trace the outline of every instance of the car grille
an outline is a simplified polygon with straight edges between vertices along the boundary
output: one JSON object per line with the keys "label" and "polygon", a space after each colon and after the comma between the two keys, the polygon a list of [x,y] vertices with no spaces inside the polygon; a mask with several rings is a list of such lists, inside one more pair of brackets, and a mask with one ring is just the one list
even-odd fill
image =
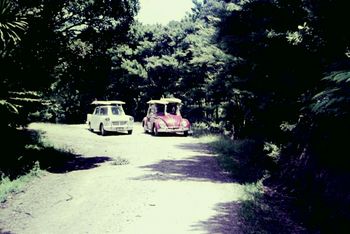
{"label": "car grille", "polygon": [[122,125],[126,125],[127,123],[127,121],[113,121],[112,124],[118,126]]}

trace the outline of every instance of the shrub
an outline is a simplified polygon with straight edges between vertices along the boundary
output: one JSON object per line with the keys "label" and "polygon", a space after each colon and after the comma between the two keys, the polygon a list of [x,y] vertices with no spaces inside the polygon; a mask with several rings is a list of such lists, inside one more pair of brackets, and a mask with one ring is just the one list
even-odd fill
{"label": "shrub", "polygon": [[40,175],[40,167],[39,162],[35,162],[33,167],[28,174],[19,177],[13,180],[12,180],[8,177],[7,177],[2,174],[1,178],[0,179],[0,203],[5,202],[9,194],[13,193],[17,193],[21,191],[24,185],[31,180],[31,179]]}
{"label": "shrub", "polygon": [[238,210],[239,214],[239,223],[244,233],[257,233],[261,234],[266,233],[306,233],[305,228],[296,220],[291,218],[292,208],[290,198],[284,197],[272,192],[267,188],[262,186],[262,179],[259,182],[251,184],[245,186],[245,192],[247,193],[246,200],[241,201],[240,209]]}
{"label": "shrub", "polygon": [[227,137],[221,136],[217,141],[213,141],[210,145],[214,151],[218,153],[218,159],[219,163],[225,171],[229,173],[237,182],[245,183],[250,182],[255,182],[261,178],[262,178],[268,168],[269,168],[270,160],[264,151],[264,146],[263,142],[258,141],[249,139],[239,140],[233,141]]}

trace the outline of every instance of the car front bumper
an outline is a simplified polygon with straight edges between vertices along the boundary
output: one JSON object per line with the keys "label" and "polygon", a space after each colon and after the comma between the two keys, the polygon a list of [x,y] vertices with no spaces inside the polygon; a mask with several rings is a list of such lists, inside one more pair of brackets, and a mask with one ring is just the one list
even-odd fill
{"label": "car front bumper", "polygon": [[189,132],[187,133],[192,134],[192,130],[189,128],[159,128],[157,129],[158,133],[178,133]]}
{"label": "car front bumper", "polygon": [[104,128],[106,131],[113,132],[122,132],[129,131],[133,130],[133,126],[126,125],[124,126],[104,126]]}

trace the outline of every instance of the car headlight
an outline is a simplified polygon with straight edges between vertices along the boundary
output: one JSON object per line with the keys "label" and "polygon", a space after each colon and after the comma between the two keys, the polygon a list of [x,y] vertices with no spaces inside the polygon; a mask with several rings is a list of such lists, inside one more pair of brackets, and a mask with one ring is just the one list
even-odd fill
{"label": "car headlight", "polygon": [[182,120],[181,124],[183,128],[184,127],[187,127],[187,121],[186,120]]}
{"label": "car headlight", "polygon": [[166,124],[162,121],[159,121],[159,127],[162,128],[166,128]]}

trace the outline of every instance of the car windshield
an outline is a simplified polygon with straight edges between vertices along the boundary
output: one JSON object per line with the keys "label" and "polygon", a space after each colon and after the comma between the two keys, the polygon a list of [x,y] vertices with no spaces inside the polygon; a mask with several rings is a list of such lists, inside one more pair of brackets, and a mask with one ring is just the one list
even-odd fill
{"label": "car windshield", "polygon": [[111,107],[112,116],[113,115],[123,115],[124,113],[123,109],[121,108],[123,107],[118,106],[115,106]]}
{"label": "car windshield", "polygon": [[176,103],[169,103],[167,106],[167,113],[174,115],[179,115],[180,113],[180,106]]}

